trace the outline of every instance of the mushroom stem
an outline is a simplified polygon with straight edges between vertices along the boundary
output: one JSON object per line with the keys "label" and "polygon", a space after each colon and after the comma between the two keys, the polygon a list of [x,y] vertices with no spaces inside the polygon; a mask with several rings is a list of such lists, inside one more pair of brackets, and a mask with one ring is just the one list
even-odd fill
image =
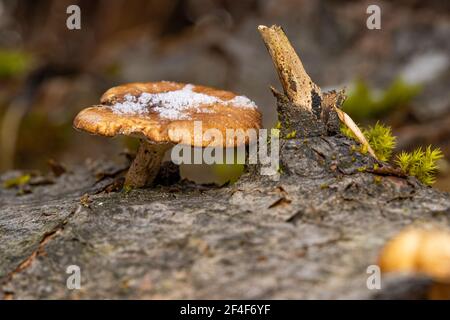
{"label": "mushroom stem", "polygon": [[164,154],[172,145],[168,143],[160,144],[152,144],[144,140],[141,140],[136,156],[131,165],[126,175],[125,182],[125,186],[133,188],[138,188],[143,187],[152,183],[158,174]]}
{"label": "mushroom stem", "polygon": [[260,25],[258,29],[269,52],[272,58],[273,62],[278,74],[286,96],[295,104],[306,109],[311,112],[313,101],[313,93],[320,95],[320,88],[314,83],[306,72],[300,59],[280,26],[276,26],[268,27]]}

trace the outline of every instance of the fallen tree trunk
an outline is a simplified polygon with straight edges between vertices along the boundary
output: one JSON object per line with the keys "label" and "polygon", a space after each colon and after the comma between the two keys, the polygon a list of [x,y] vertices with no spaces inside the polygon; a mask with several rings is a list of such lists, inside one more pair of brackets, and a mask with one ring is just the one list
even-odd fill
{"label": "fallen tree trunk", "polygon": [[[304,93],[311,96],[293,99],[290,95],[306,87],[292,87],[283,94],[275,92],[281,125],[280,146],[280,179],[276,181],[260,174],[258,166],[252,165],[236,184],[222,188],[201,186],[184,181],[175,184],[125,192],[106,192],[115,180],[114,174],[104,174],[101,180],[96,179],[96,172],[122,172],[124,168],[112,163],[96,162],[76,168],[60,176],[50,185],[32,187],[31,193],[19,196],[11,189],[0,189],[0,278],[3,298],[130,298],[251,299],[284,298],[292,299],[315,298],[423,298],[428,296],[432,280],[423,277],[395,275],[382,278],[382,290],[369,290],[366,284],[368,266],[376,264],[378,252],[387,240],[408,225],[432,225],[449,228],[450,199],[448,195],[423,185],[413,178],[397,176],[388,170],[373,170],[383,166],[369,155],[357,152],[358,143],[338,133],[339,123],[333,107],[339,107],[342,96],[338,93],[322,93],[312,83]],[[79,266],[81,276],[81,290],[69,290],[66,285],[69,265]],[[12,173],[6,173],[1,179],[6,180]],[[287,77],[299,77],[293,72]]]}

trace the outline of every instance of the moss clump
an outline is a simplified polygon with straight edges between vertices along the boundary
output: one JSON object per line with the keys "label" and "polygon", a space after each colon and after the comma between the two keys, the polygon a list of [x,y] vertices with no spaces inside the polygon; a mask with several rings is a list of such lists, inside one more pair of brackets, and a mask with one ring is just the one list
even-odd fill
{"label": "moss clump", "polygon": [[[396,138],[392,135],[391,128],[387,126],[382,125],[381,123],[377,122],[374,126],[370,126],[366,129],[362,129],[362,132],[366,138],[375,153],[377,157],[380,161],[389,161],[396,144]],[[345,125],[341,125],[341,133],[351,138],[356,140],[356,138],[352,132]],[[367,154],[367,146],[360,145],[359,151],[363,154]],[[352,151],[355,151],[355,148],[353,147]]]}
{"label": "moss clump", "polygon": [[406,174],[417,177],[421,182],[427,185],[431,185],[436,181],[435,176],[437,169],[436,161],[443,158],[443,152],[438,148],[432,149],[430,145],[424,150],[420,147],[414,151],[410,153],[406,152],[401,152],[396,158],[395,162]]}
{"label": "moss clump", "polygon": [[[405,174],[416,177],[423,183],[427,185],[432,185],[436,180],[435,176],[437,169],[436,161],[443,158],[443,153],[439,148],[433,149],[429,145],[424,151],[421,147],[410,153],[406,152],[402,152],[396,156],[395,162]],[[383,125],[377,122],[374,127],[370,126],[362,131],[376,155],[380,161],[388,162],[391,158],[396,142],[396,138],[392,134],[391,128]],[[356,139],[351,131],[347,127],[343,126],[341,128],[341,133],[353,139]],[[361,145],[359,151],[364,154],[367,152],[366,148]],[[351,148],[351,152],[355,151],[357,147],[353,146]],[[374,164],[374,170],[378,169],[378,165]]]}
{"label": "moss clump", "polygon": [[27,174],[6,180],[3,184],[4,188],[8,189],[10,188],[23,186],[29,183],[31,176],[30,174]]}
{"label": "moss clump", "polygon": [[380,116],[398,107],[401,107],[407,104],[421,91],[421,87],[417,85],[411,85],[398,78],[391,83],[384,91],[377,95],[369,87],[363,80],[357,80],[353,89],[350,93],[343,105],[343,110],[351,116],[355,120],[359,121],[367,119],[372,119]]}
{"label": "moss clump", "polygon": [[363,133],[374,151],[377,157],[381,161],[388,161],[391,157],[391,156],[396,144],[396,137],[392,135],[391,128],[383,125],[378,122],[373,127],[371,126],[364,130]]}

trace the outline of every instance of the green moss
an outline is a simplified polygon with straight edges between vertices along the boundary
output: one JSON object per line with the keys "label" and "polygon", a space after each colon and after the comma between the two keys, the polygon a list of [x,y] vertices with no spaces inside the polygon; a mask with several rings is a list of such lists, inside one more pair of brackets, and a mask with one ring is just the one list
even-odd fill
{"label": "green moss", "polygon": [[14,50],[10,50],[0,49],[0,79],[5,78],[9,78],[19,76],[25,73],[29,69],[30,63],[30,57],[26,54],[20,51]]}
{"label": "green moss", "polygon": [[292,139],[296,137],[296,130],[293,130],[293,131],[287,134],[285,138],[288,139]]}
{"label": "green moss", "polygon": [[[410,153],[403,152],[396,156],[395,162],[405,174],[416,177],[423,183],[427,185],[431,185],[436,181],[435,176],[437,168],[436,161],[442,158],[443,154],[439,148],[432,150],[430,145],[423,151],[421,147]],[[366,129],[362,129],[362,131],[379,160],[386,162],[390,160],[396,143],[396,138],[392,134],[391,128],[383,125],[378,122],[374,126],[370,126]],[[353,133],[341,126],[341,132],[351,138],[355,139]],[[359,151],[364,154],[368,149],[361,145],[360,144]],[[350,149],[351,152],[356,151],[357,147],[352,145]],[[374,164],[373,168],[378,170],[378,164]]]}
{"label": "green moss", "polygon": [[377,157],[381,161],[389,161],[396,144],[396,138],[392,135],[391,128],[383,125],[378,122],[373,127],[369,125],[368,129],[363,130],[363,133],[374,151]]}
{"label": "green moss", "polygon": [[358,150],[360,153],[364,155],[367,154],[368,150],[367,145],[363,145],[361,144]]}
{"label": "green moss", "polygon": [[407,104],[421,91],[421,87],[417,85],[411,85],[398,78],[392,82],[381,94],[377,95],[373,92],[365,82],[361,80],[356,80],[355,83],[354,88],[349,94],[343,105],[343,110],[351,116],[354,120],[359,121],[378,117],[396,108],[401,107]]}
{"label": "green moss", "polygon": [[411,153],[403,152],[398,155],[397,156],[395,161],[404,173],[409,175],[414,176],[423,183],[427,185],[432,185],[436,180],[435,176],[437,169],[436,161],[443,158],[443,152],[438,148],[432,149],[430,145],[424,150],[420,147],[412,152]]}
{"label": "green moss", "polygon": [[[370,126],[366,129],[363,128],[362,131],[367,140],[374,151],[377,157],[381,161],[389,161],[396,144],[396,138],[392,135],[391,128],[387,126],[382,125],[381,123],[377,122],[374,126]],[[351,138],[356,140],[356,137],[354,135],[346,126],[342,125],[341,128],[341,133]],[[367,146],[361,145],[358,150],[362,155],[368,153]],[[350,151],[356,151],[356,147],[352,146]]]}
{"label": "green moss", "polygon": [[356,138],[353,133],[346,125],[342,124],[341,124],[340,128],[340,132],[344,135],[353,139],[357,139]]}
{"label": "green moss", "polygon": [[132,186],[128,185],[124,185],[123,189],[122,190],[123,193],[127,194],[131,192],[133,188]]}
{"label": "green moss", "polygon": [[4,188],[12,188],[14,187],[26,185],[30,180],[31,179],[31,175],[30,174],[26,174],[17,177],[6,180],[3,184]]}
{"label": "green moss", "polygon": [[412,85],[405,82],[400,78],[398,78],[391,83],[391,84],[385,91],[377,102],[381,110],[389,110],[394,108],[398,106],[402,106],[407,104],[416,96],[421,92],[421,85]]}

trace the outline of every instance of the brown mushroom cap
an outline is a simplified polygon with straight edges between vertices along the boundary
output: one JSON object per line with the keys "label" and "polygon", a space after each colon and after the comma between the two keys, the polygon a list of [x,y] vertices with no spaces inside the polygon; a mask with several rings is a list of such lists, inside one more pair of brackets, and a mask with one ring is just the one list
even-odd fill
{"label": "brown mushroom cap", "polygon": [[[183,143],[198,147],[213,146],[233,147],[239,144],[236,138],[226,140],[226,129],[240,130],[259,129],[261,125],[261,115],[254,103],[244,96],[238,96],[231,92],[202,86],[163,81],[162,82],[132,83],[114,87],[105,92],[100,100],[102,104],[84,109],[77,115],[74,121],[74,127],[91,133],[110,137],[118,135],[126,135],[147,138],[150,142],[163,143]],[[200,144],[198,139],[194,139],[194,121],[201,121],[203,134],[207,129],[215,129],[221,131],[224,141],[218,142],[203,140]]]}

